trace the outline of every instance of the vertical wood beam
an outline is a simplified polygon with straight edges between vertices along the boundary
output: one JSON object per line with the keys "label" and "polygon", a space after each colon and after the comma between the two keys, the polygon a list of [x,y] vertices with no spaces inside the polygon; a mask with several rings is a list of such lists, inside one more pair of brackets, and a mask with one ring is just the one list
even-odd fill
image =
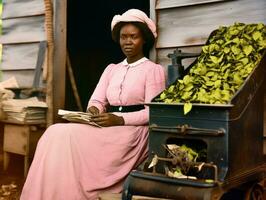
{"label": "vertical wood beam", "polygon": [[66,36],[67,32],[66,28],[67,20],[67,0],[54,0],[54,51],[53,74],[53,105],[54,103],[53,110],[54,122],[56,122],[60,120],[57,114],[58,109],[62,108],[63,109],[65,105],[65,96],[66,74]]}
{"label": "vertical wood beam", "polygon": [[[154,22],[156,25],[157,28],[157,23],[156,8],[157,0],[150,0],[150,17]],[[156,41],[154,45],[154,46],[151,50],[149,54],[149,59],[155,62],[157,62],[157,56],[156,45]],[[157,39],[158,37],[158,29],[157,31]]]}

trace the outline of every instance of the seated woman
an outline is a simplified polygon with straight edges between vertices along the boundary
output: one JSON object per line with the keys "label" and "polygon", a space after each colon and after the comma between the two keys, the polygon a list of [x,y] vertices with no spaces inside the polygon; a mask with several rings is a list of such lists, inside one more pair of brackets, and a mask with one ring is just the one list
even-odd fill
{"label": "seated woman", "polygon": [[148,138],[149,107],[142,105],[148,102],[165,88],[165,75],[163,67],[151,61],[144,56],[144,52],[148,50],[153,46],[156,35],[156,27],[152,20],[142,11],[135,9],[131,9],[121,15],[114,16],[111,24],[112,38],[120,44],[122,50],[126,57],[123,61],[117,64],[111,64],[107,66],[102,75],[96,88],[89,101],[87,110],[93,114],[92,121],[103,127],[97,127],[85,124],[69,123],[54,124],[47,129],[39,141],[36,151],[35,156],[30,168],[21,196],[20,200],[80,200],[86,199],[93,200],[98,199],[97,195],[99,192],[108,191],[114,193],[118,193],[122,191],[123,182],[132,169],[136,168],[147,156],[148,150],[147,142]]}

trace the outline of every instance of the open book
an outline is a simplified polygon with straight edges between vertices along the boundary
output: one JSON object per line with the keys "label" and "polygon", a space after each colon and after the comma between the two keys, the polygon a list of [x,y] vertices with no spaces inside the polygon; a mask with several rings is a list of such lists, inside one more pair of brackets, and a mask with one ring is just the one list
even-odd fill
{"label": "open book", "polygon": [[61,117],[71,122],[83,123],[88,124],[99,127],[102,127],[94,122],[90,121],[92,114],[87,112],[74,111],[70,111],[61,109],[58,110],[58,115],[63,116]]}

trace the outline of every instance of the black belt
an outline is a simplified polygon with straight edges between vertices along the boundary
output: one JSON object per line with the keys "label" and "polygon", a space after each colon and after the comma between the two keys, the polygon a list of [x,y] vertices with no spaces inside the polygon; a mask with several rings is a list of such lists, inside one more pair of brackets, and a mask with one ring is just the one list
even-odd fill
{"label": "black belt", "polygon": [[145,108],[144,105],[131,105],[127,106],[109,106],[107,110],[109,112],[132,112],[139,111]]}

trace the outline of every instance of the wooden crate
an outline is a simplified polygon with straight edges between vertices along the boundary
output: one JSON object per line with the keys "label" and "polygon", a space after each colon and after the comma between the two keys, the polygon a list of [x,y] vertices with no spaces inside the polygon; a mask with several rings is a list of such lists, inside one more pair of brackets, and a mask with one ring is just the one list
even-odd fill
{"label": "wooden crate", "polygon": [[8,167],[10,158],[10,153],[19,154],[24,156],[24,176],[26,176],[28,171],[29,165],[29,158],[32,158],[33,156],[39,139],[43,133],[45,129],[45,126],[38,124],[21,124],[7,123],[8,122],[4,123],[4,139],[3,146],[4,156],[3,165],[5,171]]}

